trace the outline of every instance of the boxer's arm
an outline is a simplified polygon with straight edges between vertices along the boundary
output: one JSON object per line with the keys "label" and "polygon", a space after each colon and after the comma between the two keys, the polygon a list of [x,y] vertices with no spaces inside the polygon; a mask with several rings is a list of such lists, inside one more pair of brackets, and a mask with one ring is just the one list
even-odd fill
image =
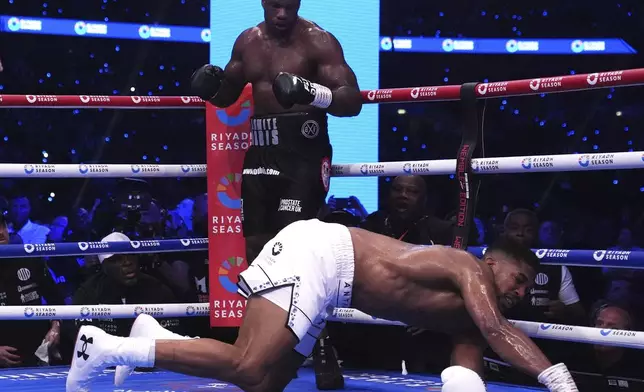
{"label": "boxer's arm", "polygon": [[243,67],[243,51],[245,43],[248,39],[251,31],[250,29],[243,32],[237,39],[234,44],[230,60],[224,70],[224,77],[221,83],[221,86],[215,96],[208,101],[218,107],[225,108],[235,103],[240,97],[247,82],[245,78]]}
{"label": "boxer's arm", "polygon": [[484,339],[477,330],[474,332],[457,336],[453,338],[453,346],[451,354],[451,366],[461,366],[475,371],[482,379],[484,375],[483,353],[487,345]]}
{"label": "boxer's arm", "polygon": [[332,93],[332,100],[331,104],[327,110],[331,115],[342,117],[347,117],[356,116],[360,113],[363,101],[358,84],[356,76],[354,72],[347,63],[344,56],[343,48],[335,36],[328,32],[319,30],[311,38],[312,45],[311,46],[317,66],[317,82],[329,88]]}
{"label": "boxer's arm", "polygon": [[509,323],[502,314],[497,305],[495,289],[490,278],[479,264],[468,260],[464,262],[456,279],[467,309],[472,319],[491,348],[504,360],[524,372],[536,378],[545,370],[553,366],[537,346],[522,332]]}

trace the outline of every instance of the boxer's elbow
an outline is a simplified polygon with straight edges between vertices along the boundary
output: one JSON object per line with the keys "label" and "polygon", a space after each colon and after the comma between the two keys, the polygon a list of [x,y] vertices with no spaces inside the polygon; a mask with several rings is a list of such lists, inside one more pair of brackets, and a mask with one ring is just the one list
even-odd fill
{"label": "boxer's elbow", "polygon": [[329,113],[338,117],[352,117],[357,116],[361,113],[363,101],[360,91],[354,87],[344,86],[337,89],[333,92],[333,98],[331,107],[329,107]]}

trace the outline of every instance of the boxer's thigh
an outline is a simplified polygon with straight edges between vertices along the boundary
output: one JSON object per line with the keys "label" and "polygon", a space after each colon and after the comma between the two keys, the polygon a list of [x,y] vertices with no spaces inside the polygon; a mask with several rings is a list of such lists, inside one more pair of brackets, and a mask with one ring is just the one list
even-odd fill
{"label": "boxer's thigh", "polygon": [[242,196],[241,211],[243,232],[245,237],[253,237],[276,233],[269,218],[272,212],[276,210],[279,203],[279,199],[274,191],[277,187],[279,182],[279,176],[270,174],[275,169],[273,160],[268,151],[260,148],[252,148],[247,151],[244,163],[244,171],[242,175],[241,198]]}
{"label": "boxer's thigh", "polygon": [[325,174],[326,167],[330,167],[330,160],[326,157],[314,158],[292,162],[288,170],[283,171],[280,175],[281,183],[276,193],[279,197],[277,209],[272,216],[277,228],[282,228],[295,221],[317,218],[320,208],[324,205],[328,191],[328,173]]}

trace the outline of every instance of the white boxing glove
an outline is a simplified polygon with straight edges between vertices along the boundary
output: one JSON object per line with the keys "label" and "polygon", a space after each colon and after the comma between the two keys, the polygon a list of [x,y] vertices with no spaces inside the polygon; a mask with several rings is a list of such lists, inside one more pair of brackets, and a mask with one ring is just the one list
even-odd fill
{"label": "white boxing glove", "polygon": [[467,368],[459,366],[453,366],[444,370],[441,374],[441,379],[443,383],[441,392],[486,392],[486,388],[484,383],[477,373]]}
{"label": "white boxing glove", "polygon": [[579,392],[579,391],[574,381],[565,364],[560,363],[549,368],[538,375],[538,381],[543,384],[552,392]]}

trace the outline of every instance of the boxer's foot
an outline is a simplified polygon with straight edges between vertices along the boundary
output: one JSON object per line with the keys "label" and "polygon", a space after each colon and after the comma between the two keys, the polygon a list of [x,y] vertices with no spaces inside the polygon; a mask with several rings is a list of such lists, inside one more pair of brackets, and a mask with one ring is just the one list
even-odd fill
{"label": "boxer's foot", "polygon": [[[146,314],[140,314],[133,324],[129,337],[138,338],[140,337],[149,338],[156,340],[179,340],[192,339],[189,337],[185,337],[174,333],[161,326],[153,317]],[[122,365],[116,367],[114,384],[118,386],[122,385],[125,381],[132,373],[134,371],[134,367]]]}
{"label": "boxer's foot", "polygon": [[314,368],[316,379],[316,385],[319,390],[336,390],[344,388],[344,378],[338,363],[334,348],[332,346],[328,337],[327,338],[318,339],[318,341],[313,351]]}
{"label": "boxer's foot", "polygon": [[72,362],[66,382],[66,392],[84,392],[89,390],[92,381],[107,367],[120,364],[126,364],[132,366],[153,366],[154,360],[154,341],[146,338],[123,338],[110,335],[98,328],[91,326],[83,326],[79,330],[74,349]]}

